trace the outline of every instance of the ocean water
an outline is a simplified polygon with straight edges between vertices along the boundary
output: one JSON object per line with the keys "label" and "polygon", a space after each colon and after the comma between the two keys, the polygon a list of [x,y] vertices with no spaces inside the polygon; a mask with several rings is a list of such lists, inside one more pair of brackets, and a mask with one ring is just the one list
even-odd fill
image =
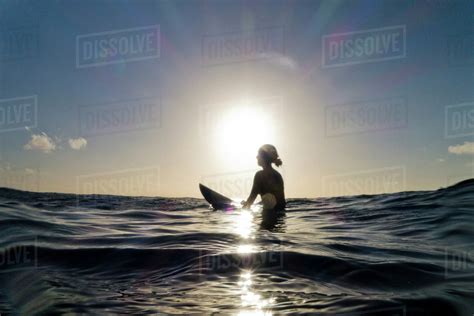
{"label": "ocean water", "polygon": [[66,194],[34,193],[0,188],[0,314],[27,315],[90,314],[94,315],[139,314],[229,314],[252,315],[310,314],[321,315],[474,315],[474,179],[441,190],[367,196],[309,199],[290,199],[285,216],[262,220],[258,205],[251,211],[213,212],[202,199],[182,199],[105,196],[78,196]]}

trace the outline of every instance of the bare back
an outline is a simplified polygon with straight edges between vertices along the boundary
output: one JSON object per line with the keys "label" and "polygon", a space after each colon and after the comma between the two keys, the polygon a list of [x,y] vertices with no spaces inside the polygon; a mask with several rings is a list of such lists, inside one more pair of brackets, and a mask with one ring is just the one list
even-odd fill
{"label": "bare back", "polygon": [[266,168],[266,169],[259,171],[255,174],[253,186],[251,195],[256,197],[259,193],[262,196],[269,193],[273,195],[276,200],[276,204],[275,209],[284,209],[285,205],[284,184],[283,179],[279,172],[272,168]]}

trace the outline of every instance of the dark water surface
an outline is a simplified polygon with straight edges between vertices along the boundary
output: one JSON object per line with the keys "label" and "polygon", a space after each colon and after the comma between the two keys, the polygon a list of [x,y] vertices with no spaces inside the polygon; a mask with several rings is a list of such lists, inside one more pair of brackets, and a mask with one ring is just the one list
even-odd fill
{"label": "dark water surface", "polygon": [[207,314],[276,315],[288,313],[310,313],[320,315],[474,315],[474,181],[467,181],[452,187],[436,191],[414,192],[369,196],[289,200],[286,216],[262,223],[260,210],[229,212],[212,211],[202,199],[141,198],[106,196],[84,198],[66,194],[34,193],[0,189],[0,314],[27,314],[78,314],[111,315],[128,313],[143,314]]}

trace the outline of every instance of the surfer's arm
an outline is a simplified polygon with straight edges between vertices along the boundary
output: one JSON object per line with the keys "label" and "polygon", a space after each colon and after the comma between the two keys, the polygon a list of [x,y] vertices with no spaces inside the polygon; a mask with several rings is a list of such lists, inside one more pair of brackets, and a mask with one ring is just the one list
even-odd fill
{"label": "surfer's arm", "polygon": [[256,173],[254,179],[252,189],[250,194],[247,200],[243,204],[243,208],[248,208],[252,205],[256,198],[259,193],[258,177],[258,173]]}

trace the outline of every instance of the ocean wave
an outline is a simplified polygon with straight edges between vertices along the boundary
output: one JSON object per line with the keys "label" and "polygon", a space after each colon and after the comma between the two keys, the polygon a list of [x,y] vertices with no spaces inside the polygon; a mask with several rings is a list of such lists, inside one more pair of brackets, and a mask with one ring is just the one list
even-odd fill
{"label": "ocean wave", "polygon": [[169,313],[234,313],[251,310],[277,313],[316,313],[324,315],[471,315],[474,310],[474,256],[471,252],[474,229],[474,180],[467,180],[453,186],[433,191],[311,199],[289,199],[286,215],[279,217],[275,223],[265,224],[259,211],[249,212],[237,210],[233,212],[212,211],[202,199],[178,198],[106,196],[26,192],[3,188],[0,192],[0,314],[111,314],[134,313],[144,314]]}

